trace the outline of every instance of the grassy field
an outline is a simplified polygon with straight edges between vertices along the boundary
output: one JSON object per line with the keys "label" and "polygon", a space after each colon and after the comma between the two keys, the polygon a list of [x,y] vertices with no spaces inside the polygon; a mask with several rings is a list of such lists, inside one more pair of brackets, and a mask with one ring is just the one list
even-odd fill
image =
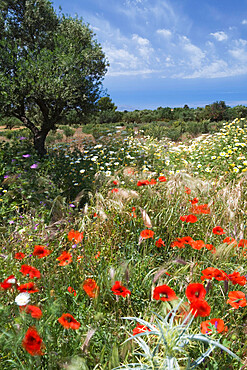
{"label": "grassy field", "polygon": [[131,132],[120,126],[105,130],[95,138],[67,132],[65,143],[51,140],[48,155],[41,160],[32,149],[26,130],[18,131],[0,145],[0,204],[1,232],[0,347],[0,369],[113,369],[119,367],[133,369],[245,369],[247,356],[246,266],[247,242],[246,226],[247,214],[246,192],[247,152],[247,122],[242,119],[226,123],[218,133],[203,135],[189,141],[175,143],[163,137],[159,140],[137,129]]}

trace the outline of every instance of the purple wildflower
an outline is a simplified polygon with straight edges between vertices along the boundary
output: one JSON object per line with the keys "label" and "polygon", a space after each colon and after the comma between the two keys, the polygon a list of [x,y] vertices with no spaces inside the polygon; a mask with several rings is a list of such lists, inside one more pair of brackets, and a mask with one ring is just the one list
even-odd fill
{"label": "purple wildflower", "polygon": [[38,166],[38,164],[34,164],[29,167],[32,169],[36,169]]}

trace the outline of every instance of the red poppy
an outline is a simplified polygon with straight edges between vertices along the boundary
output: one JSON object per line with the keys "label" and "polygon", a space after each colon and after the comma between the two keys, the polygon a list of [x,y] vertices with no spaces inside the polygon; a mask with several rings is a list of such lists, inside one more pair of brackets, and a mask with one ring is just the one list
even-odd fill
{"label": "red poppy", "polygon": [[23,292],[34,293],[39,291],[38,289],[33,282],[30,282],[19,286],[17,289],[21,292]]}
{"label": "red poppy", "polygon": [[211,211],[210,210],[209,206],[206,204],[198,205],[192,204],[192,206],[189,211],[190,213],[197,214],[210,214]]}
{"label": "red poppy", "polygon": [[150,330],[147,326],[139,324],[133,329],[133,335],[138,335],[136,334],[147,332],[145,331],[150,331]]}
{"label": "red poppy", "polygon": [[83,288],[87,295],[91,298],[95,298],[97,296],[99,289],[95,280],[93,279],[89,278],[85,280],[83,284]]}
{"label": "red poppy", "polygon": [[166,182],[167,180],[165,176],[162,176],[158,177],[159,182]]}
{"label": "red poppy", "polygon": [[191,245],[190,244],[194,241],[190,236],[186,236],[179,239],[183,242],[183,243]]}
{"label": "red poppy", "polygon": [[178,238],[173,242],[172,241],[171,246],[172,248],[177,247],[181,249],[186,247],[185,246],[185,245],[183,241],[181,240],[183,239]]}
{"label": "red poppy", "polygon": [[200,250],[204,247],[205,247],[205,245],[203,241],[201,240],[195,240],[194,242],[193,240],[190,244],[193,249]]}
{"label": "red poppy", "polygon": [[245,239],[241,239],[238,244],[238,247],[243,247],[243,248],[247,247],[247,240]]}
{"label": "red poppy", "polygon": [[99,250],[95,256],[94,256],[96,260],[98,259],[101,253]]}
{"label": "red poppy", "polygon": [[191,200],[188,201],[191,202],[192,205],[196,204],[196,202],[197,204],[199,200],[197,199],[199,198],[195,198]]}
{"label": "red poppy", "polygon": [[241,276],[239,272],[234,271],[233,273],[228,275],[228,279],[234,284],[232,285],[240,284],[238,285],[244,286],[246,284],[246,280],[247,282],[245,275]]}
{"label": "red poppy", "polygon": [[151,230],[147,229],[142,231],[141,230],[140,237],[143,239],[153,238],[154,234],[155,233]]}
{"label": "red poppy", "polygon": [[52,252],[49,250],[47,250],[45,246],[39,245],[35,245],[34,247],[33,256],[37,256],[38,258],[42,258],[47,256]]}
{"label": "red poppy", "polygon": [[237,241],[232,237],[226,237],[223,241],[223,243],[228,243],[226,244],[231,245],[235,247],[237,246]]}
{"label": "red poppy", "polygon": [[224,281],[228,279],[228,278],[227,274],[222,270],[216,269],[215,268],[214,277],[217,281]]}
{"label": "red poppy", "polygon": [[149,183],[150,185],[154,185],[158,182],[154,179],[151,179]]}
{"label": "red poppy", "polygon": [[155,245],[159,248],[163,246],[165,246],[165,242],[160,238],[155,242]]}
{"label": "red poppy", "polygon": [[118,181],[117,180],[113,180],[113,184],[116,185],[118,185]]}
{"label": "red poppy", "polygon": [[134,218],[138,217],[137,216],[135,212],[136,208],[134,207],[132,207],[132,213],[130,213],[130,217],[131,216]]}
{"label": "red poppy", "polygon": [[174,300],[179,298],[176,295],[176,294],[173,289],[166,285],[162,285],[155,288],[153,294],[153,298],[156,300],[169,301]]}
{"label": "red poppy", "polygon": [[197,217],[195,215],[191,214],[189,215],[180,216],[180,220],[184,222],[190,223],[194,223],[198,221]]}
{"label": "red poppy", "polygon": [[193,315],[195,315],[195,317],[200,316],[200,317],[204,317],[209,316],[211,309],[211,308],[207,302],[203,299],[196,299],[192,301],[190,305],[190,310],[191,310]]}
{"label": "red poppy", "polygon": [[216,251],[215,247],[211,244],[205,244],[205,248],[210,251],[212,251],[212,253],[215,253]]}
{"label": "red poppy", "polygon": [[122,285],[120,281],[116,281],[114,285],[113,285],[111,289],[113,293],[113,294],[118,295],[125,297],[126,297],[127,294],[131,294],[130,290],[129,290],[125,287]]}
{"label": "red poppy", "polygon": [[5,279],[2,283],[0,283],[1,288],[7,290],[5,289],[9,289],[14,285],[16,285],[16,279],[14,275],[11,275]]}
{"label": "red poppy", "polygon": [[27,305],[25,308],[25,312],[29,314],[34,318],[39,319],[42,317],[42,312],[40,308],[36,306],[31,305]]}
{"label": "red poppy", "polygon": [[197,217],[195,215],[191,214],[187,216],[185,221],[188,223],[194,223],[198,221]]}
{"label": "red poppy", "polygon": [[43,351],[44,347],[43,342],[37,331],[35,327],[30,327],[27,331],[23,340],[22,343],[23,348],[30,354],[33,356],[39,355],[43,355],[44,354]]}
{"label": "red poppy", "polygon": [[73,229],[71,230],[70,230],[67,236],[69,241],[75,240],[73,241],[76,243],[77,243],[81,242],[84,236],[84,233],[82,232],[76,231]]}
{"label": "red poppy", "polygon": [[75,297],[77,294],[75,290],[70,286],[68,288],[68,292],[72,294],[74,294]]}
{"label": "red poppy", "polygon": [[185,216],[180,216],[180,220],[183,222],[185,222],[187,217],[187,215],[183,215]]}
{"label": "red poppy", "polygon": [[77,262],[80,262],[78,261],[82,262],[82,261],[84,257],[85,256],[80,255],[82,256],[77,256]]}
{"label": "red poppy", "polygon": [[72,315],[68,313],[64,313],[58,320],[59,322],[64,328],[69,329],[78,330],[81,325]]}
{"label": "red poppy", "polygon": [[224,229],[219,226],[217,226],[213,228],[212,232],[217,235],[221,235],[225,234]]}
{"label": "red poppy", "polygon": [[198,300],[198,299],[202,300],[205,298],[206,294],[206,290],[202,284],[198,283],[192,283],[188,285],[185,292],[186,296],[190,302],[195,301],[193,300]]}
{"label": "red poppy", "polygon": [[115,188],[111,189],[112,194],[113,193],[115,193],[119,192],[119,189],[118,188]]}
{"label": "red poppy", "polygon": [[214,278],[215,268],[213,267],[210,267],[206,268],[206,269],[202,271],[203,276],[201,278],[202,282],[203,281],[206,279],[212,280],[213,276]]}
{"label": "red poppy", "polygon": [[140,180],[137,182],[137,186],[140,186],[149,185],[149,181],[147,180]]}
{"label": "red poppy", "polygon": [[245,294],[243,292],[239,291],[230,291],[228,294],[229,299],[227,301],[234,309],[238,309],[240,307],[245,307],[247,305],[246,298]]}
{"label": "red poppy", "polygon": [[61,256],[56,259],[61,262],[58,264],[61,266],[65,266],[71,263],[72,261],[72,255],[67,252],[68,251],[63,251],[61,255],[59,255]]}
{"label": "red poppy", "polygon": [[39,270],[38,270],[34,267],[27,265],[22,265],[20,271],[24,276],[28,275],[30,279],[32,279],[36,277],[36,278],[40,278],[41,275]]}
{"label": "red poppy", "polygon": [[23,260],[21,259],[25,258],[25,254],[21,252],[19,252],[15,254],[14,258],[19,260]]}
{"label": "red poppy", "polygon": [[200,327],[202,334],[208,334],[212,333],[212,329],[210,326],[210,324],[215,326],[216,329],[218,333],[227,332],[228,330],[227,326],[225,326],[224,322],[222,319],[216,318],[215,319],[207,320],[202,322],[200,326]]}
{"label": "red poppy", "polygon": [[94,213],[93,217],[96,218],[98,217],[98,214],[96,213]]}
{"label": "red poppy", "polygon": [[191,193],[191,189],[187,187],[185,187],[185,192],[186,194],[190,194]]}

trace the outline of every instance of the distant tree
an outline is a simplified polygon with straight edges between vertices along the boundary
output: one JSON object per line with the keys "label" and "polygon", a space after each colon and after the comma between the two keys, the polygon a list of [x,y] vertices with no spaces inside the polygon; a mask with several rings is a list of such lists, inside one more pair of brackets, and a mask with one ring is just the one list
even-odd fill
{"label": "distant tree", "polygon": [[124,111],[123,120],[127,123],[141,123],[140,112],[141,111],[134,110],[136,111],[127,112],[129,111],[125,112]]}
{"label": "distant tree", "polygon": [[206,108],[201,107],[197,107],[194,111],[195,119],[198,123],[199,122],[208,118],[207,116],[206,118],[205,109]]}
{"label": "distant tree", "polygon": [[222,120],[227,119],[227,110],[228,108],[223,100],[219,102],[217,101],[212,104],[208,105],[205,106],[205,116],[206,120],[207,118],[211,120],[211,121],[215,121],[217,122]]}
{"label": "distant tree", "polygon": [[183,108],[180,113],[179,116],[179,120],[181,120],[185,122],[191,121],[195,120],[195,113],[193,109],[185,108]]}
{"label": "distant tree", "polygon": [[18,118],[33,133],[34,146],[40,155],[45,155],[45,140],[50,130],[55,128],[56,124],[72,110],[76,111],[78,115],[83,116],[88,113],[96,110],[96,103],[100,97],[102,89],[102,80],[108,65],[101,47],[94,38],[94,34],[87,25],[83,23],[81,19],[56,14],[49,0],[0,0],[0,112],[5,116]]}
{"label": "distant tree", "polygon": [[98,118],[98,122],[101,124],[102,123],[116,123],[122,121],[122,112],[111,110],[106,110],[101,112]]}
{"label": "distant tree", "polygon": [[159,119],[172,120],[173,118],[173,111],[170,107],[166,107],[164,108],[161,107],[157,108],[157,118]]}
{"label": "distant tree", "polygon": [[101,97],[98,101],[97,105],[99,109],[101,112],[108,111],[115,111],[117,108],[110,98],[107,96],[103,97]]}
{"label": "distant tree", "polygon": [[247,107],[242,105],[238,105],[230,109],[230,114],[232,114],[233,118],[232,116],[233,120],[235,118],[247,118]]}

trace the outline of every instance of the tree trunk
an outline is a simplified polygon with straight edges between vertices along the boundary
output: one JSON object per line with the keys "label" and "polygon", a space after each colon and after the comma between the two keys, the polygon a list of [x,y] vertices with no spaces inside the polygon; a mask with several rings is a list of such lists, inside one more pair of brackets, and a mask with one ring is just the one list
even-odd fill
{"label": "tree trunk", "polygon": [[47,126],[42,126],[40,130],[25,116],[24,115],[22,116],[18,116],[19,119],[23,122],[26,127],[30,129],[33,135],[34,147],[40,156],[43,157],[47,152],[45,148],[45,142],[47,135],[49,132],[52,126],[53,125]]}
{"label": "tree trunk", "polygon": [[47,132],[45,132],[41,130],[40,130],[35,134],[34,135],[33,139],[34,141],[34,147],[40,156],[43,157],[47,152],[45,146],[45,140],[47,135],[49,131]]}

